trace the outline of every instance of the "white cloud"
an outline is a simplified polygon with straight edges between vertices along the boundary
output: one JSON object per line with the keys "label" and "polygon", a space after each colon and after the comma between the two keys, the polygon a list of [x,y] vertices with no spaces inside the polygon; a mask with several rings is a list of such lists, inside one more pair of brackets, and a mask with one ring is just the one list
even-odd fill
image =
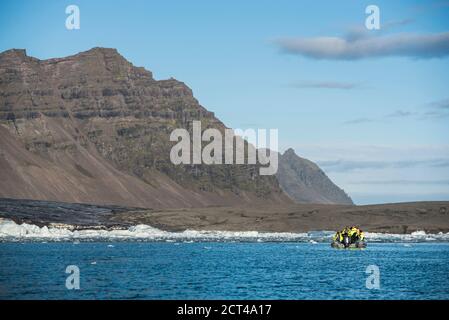
{"label": "white cloud", "polygon": [[359,84],[355,83],[346,82],[332,81],[305,81],[294,84],[292,84],[292,87],[297,88],[307,88],[328,89],[337,89],[348,90],[353,89],[359,86]]}
{"label": "white cloud", "polygon": [[416,58],[429,58],[444,57],[449,55],[449,32],[430,34],[400,33],[390,35],[365,37],[365,35],[355,36],[350,34],[344,37],[323,37],[303,38],[301,37],[280,39],[276,41],[279,46],[284,52],[303,56],[316,59],[345,60],[354,60],[368,58],[376,58],[392,56],[398,56]]}

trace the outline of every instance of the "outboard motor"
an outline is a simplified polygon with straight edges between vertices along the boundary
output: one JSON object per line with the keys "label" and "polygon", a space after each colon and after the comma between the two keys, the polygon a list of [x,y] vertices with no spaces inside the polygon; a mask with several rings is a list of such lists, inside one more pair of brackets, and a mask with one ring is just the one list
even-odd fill
{"label": "outboard motor", "polygon": [[350,239],[348,235],[344,235],[343,238],[343,243],[345,248],[348,248],[350,245]]}

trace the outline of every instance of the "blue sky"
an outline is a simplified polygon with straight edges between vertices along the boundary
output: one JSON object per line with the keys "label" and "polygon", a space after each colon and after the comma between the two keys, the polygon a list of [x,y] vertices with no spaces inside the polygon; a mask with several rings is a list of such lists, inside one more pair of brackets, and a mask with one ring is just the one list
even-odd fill
{"label": "blue sky", "polygon": [[[117,48],[120,53],[135,65],[144,67],[152,71],[156,79],[175,78],[186,83],[203,106],[212,111],[230,128],[279,128],[280,151],[292,146],[299,155],[319,163],[329,176],[359,204],[419,200],[449,200],[449,45],[447,40],[449,29],[449,1],[201,1],[18,1],[0,2],[0,51],[12,48],[26,48],[28,55],[43,59],[66,56],[98,46]],[[380,10],[381,30],[369,31],[364,28],[366,6],[376,4]],[[80,7],[81,30],[67,30],[65,8],[72,3]],[[322,40],[325,36],[346,46],[334,56],[337,46]],[[351,42],[348,35],[355,31],[362,41]],[[294,46],[286,49],[286,41]]]}

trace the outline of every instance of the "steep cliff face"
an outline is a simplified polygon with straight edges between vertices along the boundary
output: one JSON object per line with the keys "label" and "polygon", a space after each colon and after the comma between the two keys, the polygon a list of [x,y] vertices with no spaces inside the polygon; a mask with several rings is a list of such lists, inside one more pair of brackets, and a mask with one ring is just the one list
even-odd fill
{"label": "steep cliff face", "polygon": [[283,154],[279,156],[279,168],[277,174],[278,179],[282,189],[293,199],[299,203],[311,203],[334,204],[353,204],[352,200],[344,191],[334,184],[316,164],[306,159],[300,157],[296,155],[293,149],[289,149]]}
{"label": "steep cliff face", "polygon": [[174,79],[156,81],[148,70],[131,65],[115,49],[96,48],[65,58],[41,60],[27,56],[24,50],[9,50],[0,54],[0,197],[5,197],[155,207],[175,207],[235,204],[245,202],[280,202],[289,201],[280,188],[275,176],[260,176],[256,165],[187,165],[175,166],[170,162],[169,155],[173,143],[169,141],[170,132],[177,127],[191,130],[192,120],[201,120],[203,130],[211,127],[224,130],[225,126],[210,112],[201,106],[185,84]]}

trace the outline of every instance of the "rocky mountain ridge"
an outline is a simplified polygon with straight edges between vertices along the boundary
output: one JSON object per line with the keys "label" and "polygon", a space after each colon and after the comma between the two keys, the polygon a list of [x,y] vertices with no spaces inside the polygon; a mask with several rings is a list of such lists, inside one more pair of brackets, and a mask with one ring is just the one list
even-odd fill
{"label": "rocky mountain ridge", "polygon": [[131,64],[114,49],[104,48],[94,48],[68,57],[42,60],[28,56],[25,50],[13,49],[0,54],[0,197],[158,208],[172,208],[232,205],[250,203],[291,203],[295,197],[288,197],[282,190],[276,176],[261,176],[257,165],[173,165],[169,159],[170,150],[174,143],[169,141],[170,133],[176,128],[183,128],[192,131],[192,120],[199,120],[203,129],[212,128],[224,130],[226,126],[195,99],[190,88],[176,79],[155,80],[151,72]]}
{"label": "rocky mountain ridge", "polygon": [[274,176],[259,176],[256,165],[173,165],[169,159],[170,149],[173,144],[169,140],[170,132],[176,128],[191,129],[192,120],[200,120],[204,129],[211,127],[222,130],[226,127],[214,115],[199,104],[188,87],[183,83],[174,79],[156,81],[150,72],[142,68],[133,66],[114,49],[94,48],[75,55],[63,58],[41,60],[27,56],[24,50],[9,50],[0,54],[0,93],[1,167],[0,197],[16,197],[45,200],[158,207],[182,207],[228,204],[252,201],[275,202],[290,201],[282,192]]}

